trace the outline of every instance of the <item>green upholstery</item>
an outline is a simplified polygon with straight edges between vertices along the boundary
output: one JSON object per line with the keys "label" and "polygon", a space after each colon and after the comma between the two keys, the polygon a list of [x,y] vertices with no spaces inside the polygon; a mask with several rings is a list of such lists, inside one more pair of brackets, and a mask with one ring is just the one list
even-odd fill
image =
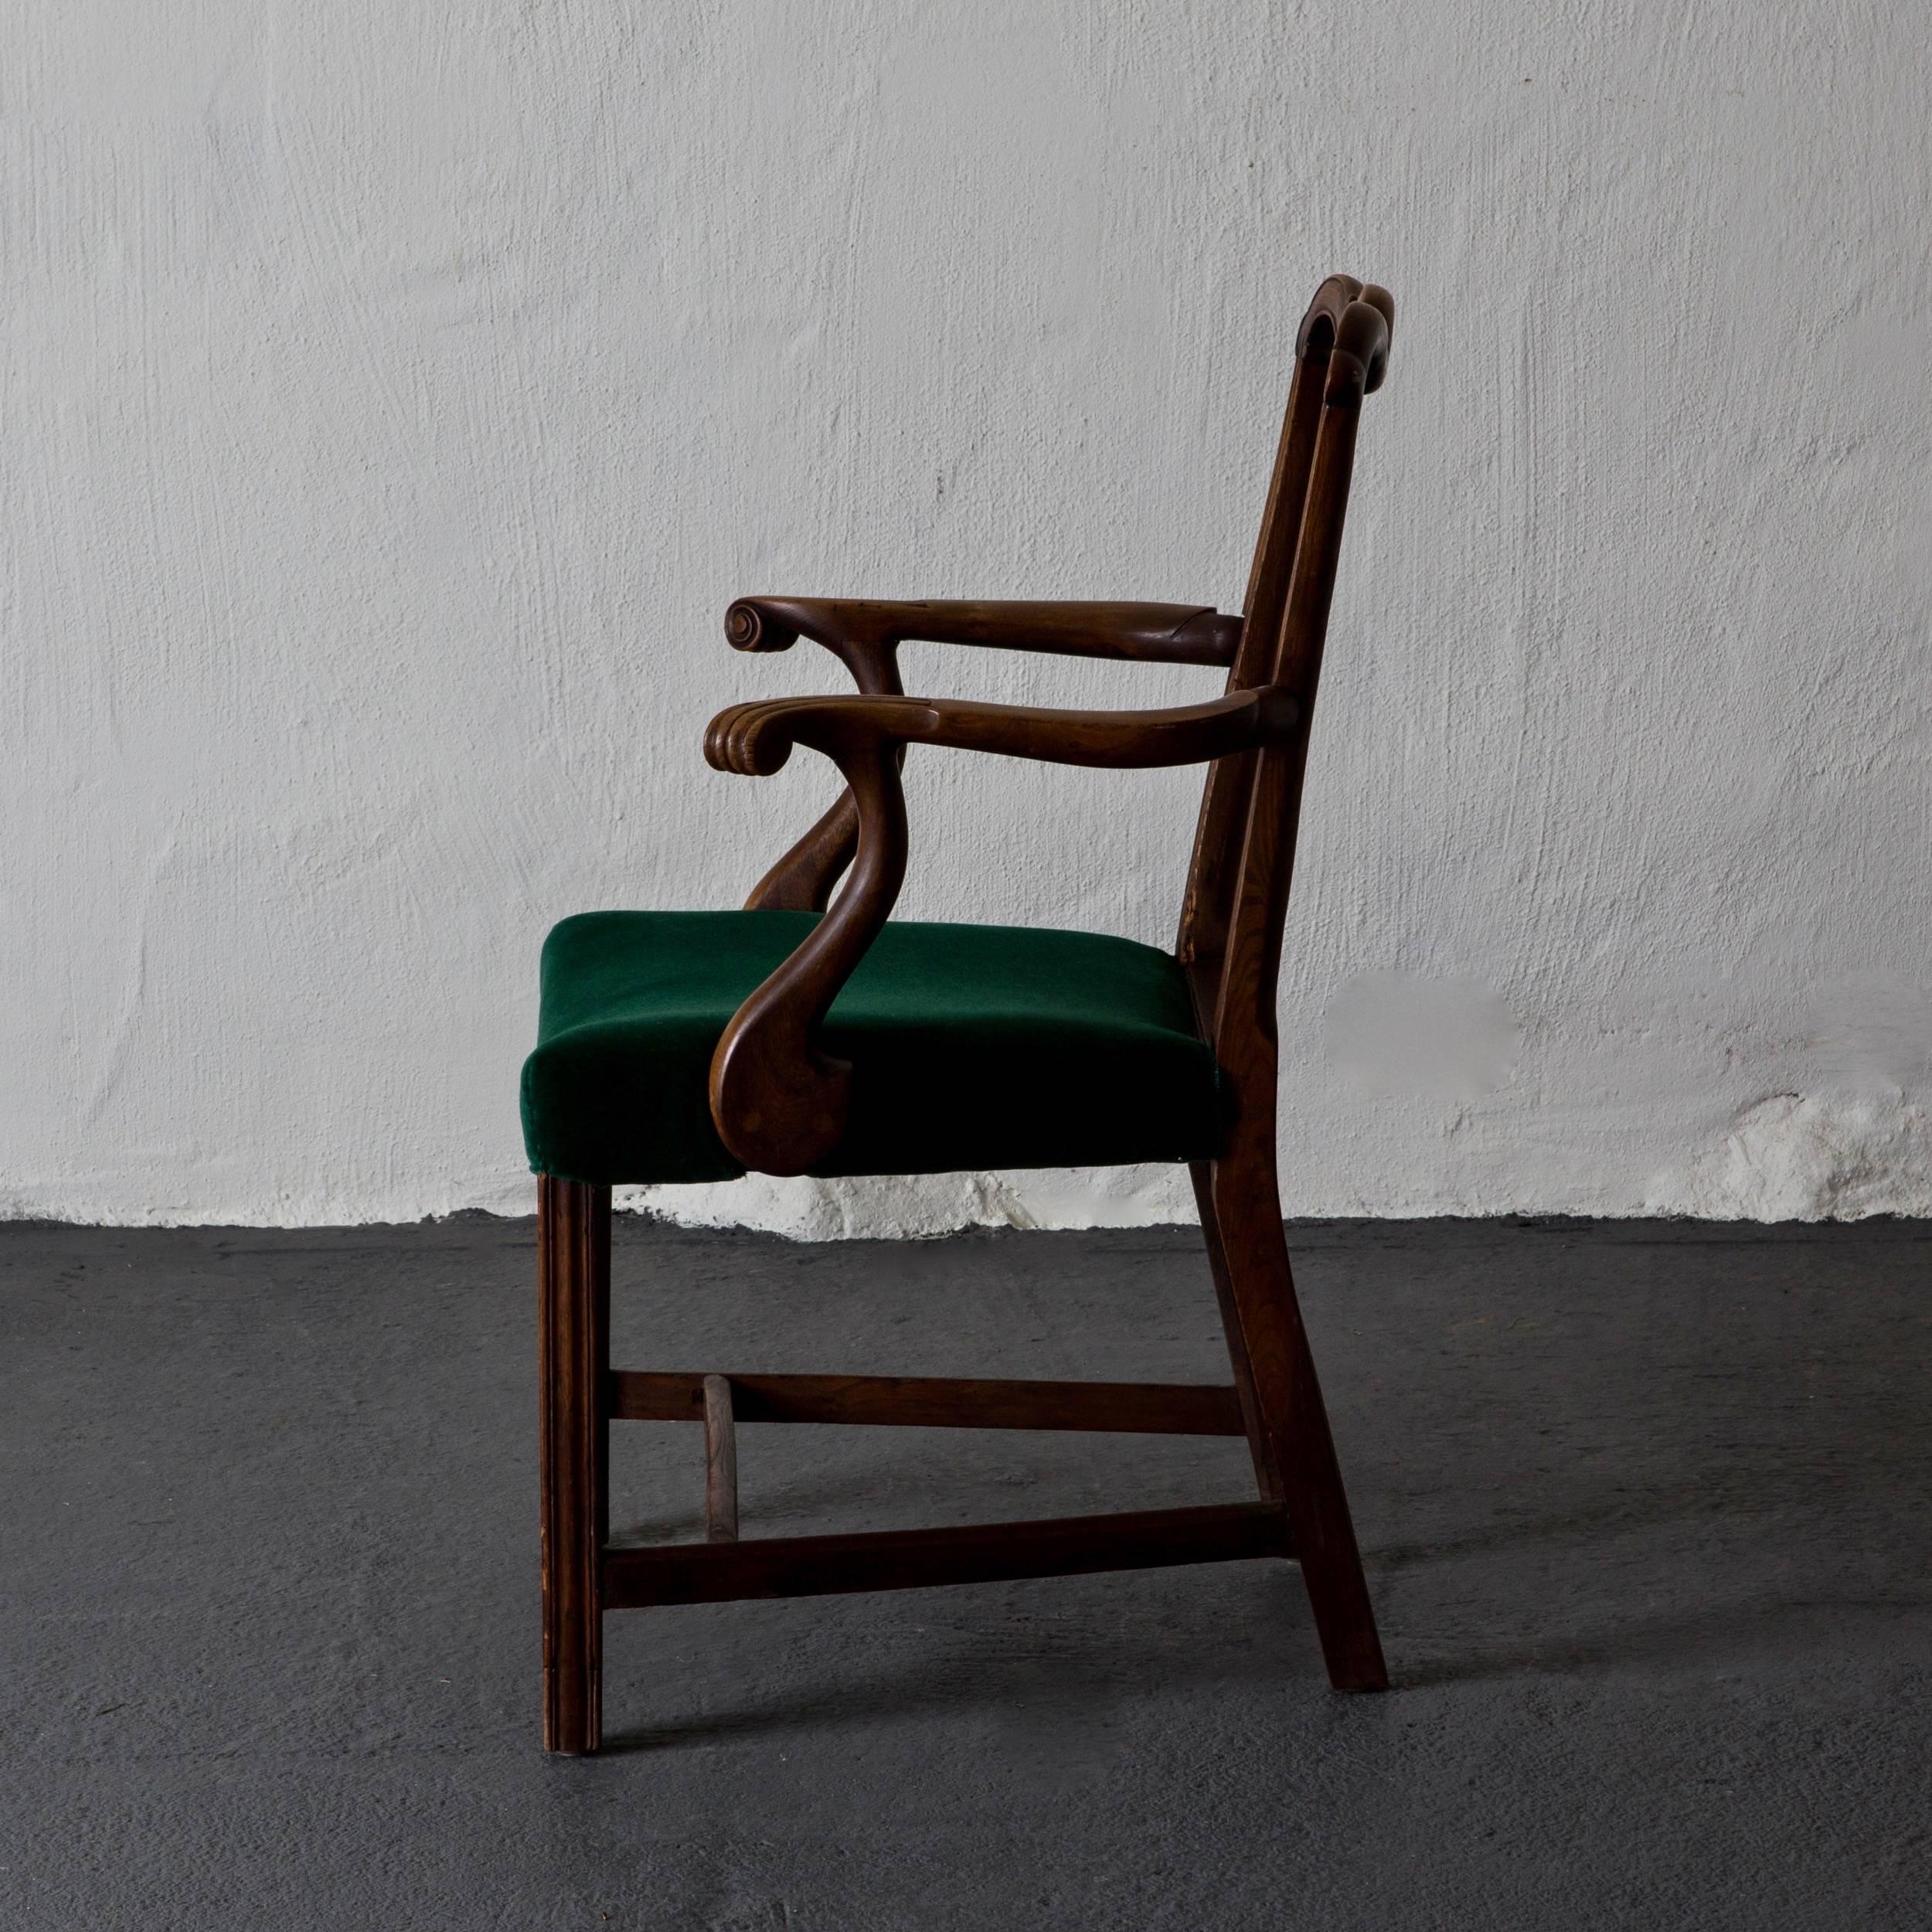
{"label": "green upholstery", "polygon": [[[1216,1151],[1223,1117],[1216,1067],[1196,1030],[1182,969],[1166,953],[1117,937],[1036,929],[892,921],[885,927],[830,1009],[821,1045],[854,1068],[848,1131],[825,1174],[906,1173],[1192,1160]],[[699,1182],[736,1177],[744,1171],[719,1141],[708,1111],[708,1066],[719,1036],[738,1005],[801,942],[818,916],[807,912],[603,912],[567,918],[550,933],[543,950],[539,1043],[522,1070],[522,1114],[529,1159],[536,1171],[596,1183]]]}

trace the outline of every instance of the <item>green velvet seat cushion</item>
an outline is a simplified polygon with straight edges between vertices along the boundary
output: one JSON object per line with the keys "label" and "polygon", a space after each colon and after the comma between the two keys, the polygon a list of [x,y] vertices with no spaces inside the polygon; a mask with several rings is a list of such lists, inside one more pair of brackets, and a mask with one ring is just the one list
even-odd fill
{"label": "green velvet seat cushion", "polygon": [[[834,1002],[821,1036],[824,1049],[854,1067],[848,1129],[824,1174],[908,1173],[1191,1160],[1217,1151],[1223,1116],[1216,1067],[1196,1031],[1183,971],[1168,954],[1117,937],[1060,930],[894,921],[886,926]],[[708,1109],[708,1067],[718,1040],[738,1005],[803,940],[817,914],[753,911],[588,913],[563,921],[543,947],[539,1043],[522,1070],[522,1115],[529,1158],[535,1170],[591,1183],[683,1182],[733,1178],[744,1172],[719,1140]]]}

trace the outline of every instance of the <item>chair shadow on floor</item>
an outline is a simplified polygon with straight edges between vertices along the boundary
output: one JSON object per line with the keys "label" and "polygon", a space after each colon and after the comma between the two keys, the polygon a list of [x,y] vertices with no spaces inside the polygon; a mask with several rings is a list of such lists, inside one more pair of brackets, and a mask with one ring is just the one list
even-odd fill
{"label": "chair shadow on floor", "polygon": [[[1297,1573],[1284,1563],[1267,1581],[1260,1616],[1280,1641],[1255,1645],[1253,1623],[1234,1628],[1224,1601],[1196,1590],[1187,1615],[1177,1614],[1175,1598],[1164,1598],[1159,1614],[1135,1615],[1114,1602],[1103,1616],[1088,1606],[1046,1621],[1028,1617],[1017,1638],[1009,1585],[946,1594],[954,1605],[932,1643],[866,1673],[854,1668],[849,1649],[825,1665],[823,1685],[759,1697],[753,1690],[704,1714],[645,1723],[619,1722],[602,1744],[605,1753],[641,1753],[911,1720],[994,1717],[1004,1730],[1047,1740],[1100,1740],[1110,1716],[1151,1696],[1164,1699],[1222,1692],[1230,1697],[1313,1696],[1325,1682],[1322,1662]],[[893,1599],[908,1624],[933,1630],[934,1602],[917,1592]],[[793,1604],[790,1616],[811,1615],[810,1604]],[[1256,1612],[1253,1590],[1244,1597],[1244,1615]]]}
{"label": "chair shadow on floor", "polygon": [[[1869,1597],[1712,1600],[1691,1612],[1645,1617],[1600,1632],[1471,1648],[1434,1662],[1405,1661],[1396,1671],[1392,1690],[1440,1690],[1514,1678],[1575,1678],[1634,1667],[1694,1666],[1704,1670],[1726,1662],[1740,1668],[1780,1641],[1801,1642],[1815,1655],[1823,1634],[1841,1646],[1858,1619],[1878,1623],[1932,1613],[1932,1593],[1875,1600]],[[1918,1643],[1922,1655],[1932,1633]]]}
{"label": "chair shadow on floor", "polygon": [[[1845,1473],[1750,1466],[1708,1469],[1665,1485],[1620,1484],[1563,1507],[1508,1515],[1429,1538],[1366,1546],[1366,1566],[1389,1624],[1396,1697],[1518,1679],[1578,1678],[1634,1667],[1739,1665],[1782,1644],[1842,1641],[1853,1628],[1932,1613],[1932,1592],[1901,1578],[1898,1587],[1847,1587],[1822,1536],[1811,1570],[1818,1586],[1770,1570],[1805,1549],[1791,1521],[1832,1506]],[[1031,1641],[1015,1649],[1011,1598],[947,1592],[951,1654],[927,1653],[859,1679],[848,1667],[829,1670],[825,1689],[745,1699],[699,1717],[628,1727],[607,1739],[607,1750],[637,1753],[899,1719],[1015,1712],[1089,1724],[1128,1702],[1222,1690],[1247,1698],[1311,1692],[1321,1662],[1292,1567],[1283,1564],[1231,1620],[1225,1594],[1230,1573],[1141,1572],[1175,1580],[1172,1588],[1110,1604],[1104,1630],[1086,1607],[1071,1607],[1053,1624],[1027,1622]],[[1483,1634],[1521,1619],[1519,1580],[1504,1575],[1461,1604],[1471,1634],[1430,1639],[1405,1628],[1403,1594],[1436,1566],[1536,1556],[1556,1557],[1535,1599],[1553,1607],[1546,1627],[1500,1641]],[[863,1504],[878,1498],[877,1472],[863,1468],[787,1485],[787,1505]],[[1876,1463],[1862,1490],[1868,1505],[1913,1494],[1914,1471]],[[625,1538],[690,1537],[702,1528],[697,1514],[683,1511],[627,1525]],[[1682,1568],[1685,1530],[1716,1520],[1730,1533],[1730,1551],[1708,1549],[1690,1574]],[[932,1599],[903,1599],[909,1621],[933,1622]],[[1372,1710],[1381,1699],[1342,1698],[1338,1709]],[[1649,1609],[1664,1593],[1689,1600],[1674,1608]],[[1761,1587],[1739,1587],[1740,1558]],[[1078,1587],[1057,1582],[1022,1587],[1048,1593]],[[1913,1546],[1902,1529],[1893,1546]]]}
{"label": "chair shadow on floor", "polygon": [[[1432,1566],[1493,1558],[1502,1563],[1543,1552],[1546,1562],[1529,1601],[1546,1607],[1548,1628],[1502,1641],[1445,1639],[1430,1658],[1403,1645],[1400,1614],[1391,1617],[1397,1655],[1407,1649],[1395,1687],[1425,1689],[1519,1675],[1564,1675],[1636,1665],[1746,1662],[1781,1638],[1796,1638],[1826,1619],[1842,1637],[1855,1619],[1882,1621],[1932,1611],[1932,1594],[1902,1571],[1893,1583],[1848,1568],[1842,1520],[1848,1495],[1855,1495],[1875,1526],[1869,1549],[1921,1547],[1923,1527],[1909,1522],[1926,1476],[1908,1454],[1896,1461],[1875,1454],[1863,1469],[1771,1462],[1706,1466],[1668,1483],[1620,1483],[1559,1508],[1511,1515],[1436,1538],[1366,1547],[1364,1563],[1379,1596],[1389,1595],[1388,1579],[1424,1576]],[[1487,1628],[1520,1620],[1504,1606],[1523,1600],[1521,1586],[1499,1576],[1491,1587],[1499,1604]]]}

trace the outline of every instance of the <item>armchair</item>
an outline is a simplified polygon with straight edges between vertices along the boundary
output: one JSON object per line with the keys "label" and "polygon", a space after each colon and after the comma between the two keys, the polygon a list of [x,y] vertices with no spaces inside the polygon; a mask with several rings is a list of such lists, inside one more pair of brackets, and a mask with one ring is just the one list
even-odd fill
{"label": "armchair", "polygon": [[[1241,615],[1189,604],[740,598],[726,613],[726,641],[743,651],[781,652],[805,637],[842,660],[857,694],[740,703],[712,720],[704,755],[722,773],[769,776],[801,746],[829,760],[844,781],[837,801],[765,874],[740,912],[602,913],[565,920],[546,941],[539,1043],[523,1070],[523,1124],[538,1185],[545,1746],[553,1751],[594,1751],[602,1735],[601,1618],[607,1610],[1262,1557],[1299,1563],[1331,1682],[1340,1689],[1382,1689],[1387,1676],[1320,1389],[1292,1286],[1276,1175],[1277,981],[1302,780],[1363,398],[1385,374],[1393,305],[1386,291],[1338,275],[1321,284],[1298,333],[1294,374]],[[1231,1359],[1226,1386],[614,1371],[608,1363],[610,1189],[614,1183],[1162,1162],[1189,1165]],[[1096,767],[1203,765],[1206,779],[1173,951],[1083,933],[895,920],[909,849],[902,762],[913,745]],[[735,1478],[736,1425],[830,1422],[1240,1434],[1247,1439],[1257,1494],[1233,1504],[946,1529],[740,1540]],[[1055,710],[907,696],[896,658],[906,640],[1224,668],[1224,694],[1189,706],[1136,712]],[[702,1421],[706,1444],[708,1540],[644,1549],[608,1545],[608,1427],[614,1418]]]}

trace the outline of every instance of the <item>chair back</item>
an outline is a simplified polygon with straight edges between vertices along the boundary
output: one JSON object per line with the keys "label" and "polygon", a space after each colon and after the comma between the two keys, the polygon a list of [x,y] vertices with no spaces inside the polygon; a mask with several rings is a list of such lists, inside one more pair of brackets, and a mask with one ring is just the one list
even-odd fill
{"label": "chair back", "polygon": [[1338,274],[1321,284],[1297,334],[1295,369],[1243,606],[1242,631],[1227,684],[1230,692],[1274,684],[1294,690],[1301,702],[1300,726],[1291,743],[1220,760],[1209,768],[1176,949],[1189,973],[1202,1026],[1236,1089],[1237,1112],[1250,1117],[1264,1107],[1272,1134],[1278,970],[1307,750],[1345,513],[1361,400],[1385,376],[1394,312],[1387,291]]}

